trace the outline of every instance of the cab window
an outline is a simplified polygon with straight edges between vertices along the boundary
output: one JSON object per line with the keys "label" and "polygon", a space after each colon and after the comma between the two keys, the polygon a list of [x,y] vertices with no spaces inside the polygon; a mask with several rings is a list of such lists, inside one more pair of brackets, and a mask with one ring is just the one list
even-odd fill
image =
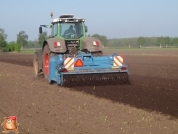
{"label": "cab window", "polygon": [[51,35],[53,36],[57,36],[58,32],[58,23],[56,23],[52,25],[52,31]]}

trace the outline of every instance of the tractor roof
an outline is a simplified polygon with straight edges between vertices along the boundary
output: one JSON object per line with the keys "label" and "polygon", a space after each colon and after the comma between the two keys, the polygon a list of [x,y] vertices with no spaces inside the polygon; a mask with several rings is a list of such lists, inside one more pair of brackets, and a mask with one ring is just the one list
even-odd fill
{"label": "tractor roof", "polygon": [[65,23],[70,22],[83,22],[87,21],[83,18],[74,18],[74,15],[72,14],[61,14],[63,15],[59,16],[59,18],[54,19],[53,18],[52,23],[61,22],[67,22]]}
{"label": "tractor roof", "polygon": [[75,16],[72,14],[62,14],[62,15],[58,17],[60,18],[73,18]]}

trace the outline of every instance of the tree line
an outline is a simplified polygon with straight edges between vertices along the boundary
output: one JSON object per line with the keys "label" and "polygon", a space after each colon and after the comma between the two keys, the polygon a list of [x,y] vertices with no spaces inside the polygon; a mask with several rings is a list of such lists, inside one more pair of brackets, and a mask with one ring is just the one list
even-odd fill
{"label": "tree line", "polygon": [[21,48],[24,49],[22,48],[28,44],[28,35],[24,32],[26,31],[20,31],[17,35],[17,40],[15,41],[7,42],[6,40],[8,35],[6,34],[4,29],[0,28],[0,50],[7,51],[15,51],[20,52]]}
{"label": "tree line", "polygon": [[[125,38],[117,38],[109,39],[105,36],[103,35],[95,34],[91,36],[93,37],[95,37],[101,40],[101,41],[104,45],[106,47],[148,47],[153,46],[166,47],[173,46],[178,47],[178,37],[171,37],[167,36],[163,37],[164,36],[158,37],[141,37]],[[89,36],[90,38],[90,35],[88,35]]]}
{"label": "tree line", "polygon": [[17,39],[14,41],[7,42],[7,39],[8,35],[6,34],[4,29],[2,28],[0,28],[0,50],[3,51],[1,50],[6,51],[15,51],[20,52],[20,50],[23,50],[25,48],[36,48],[41,47],[44,40],[47,36],[47,33],[45,32],[44,31],[41,35],[40,33],[38,39],[34,40],[28,40],[28,34],[24,31],[23,30],[18,33],[17,35]]}
{"label": "tree line", "polygon": [[[162,37],[142,37],[124,38],[118,38],[108,39],[107,36],[103,35],[96,34],[90,35],[89,33],[88,37],[95,37],[99,39],[105,47],[130,47],[128,48],[135,47],[145,47],[154,46],[165,47],[174,46],[178,47],[178,37],[168,37],[170,36]],[[0,50],[11,51],[16,51],[20,52],[21,49],[26,48],[36,48],[41,47],[44,40],[44,39],[48,37],[47,32],[43,32],[42,34],[39,34],[37,39],[35,40],[28,40],[28,35],[25,31],[21,31],[17,34],[17,38],[16,41],[6,42],[8,35],[6,34],[4,29],[0,28]]]}

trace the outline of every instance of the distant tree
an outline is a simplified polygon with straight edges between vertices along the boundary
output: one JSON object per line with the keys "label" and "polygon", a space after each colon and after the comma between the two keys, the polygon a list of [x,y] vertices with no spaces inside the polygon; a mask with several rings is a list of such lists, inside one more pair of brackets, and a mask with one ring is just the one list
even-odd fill
{"label": "distant tree", "polygon": [[11,41],[7,44],[15,44],[17,42],[13,41]]}
{"label": "distant tree", "polygon": [[34,49],[35,48],[41,47],[40,48],[42,47],[40,46],[39,46],[38,42],[39,41],[35,39],[33,42]]}
{"label": "distant tree", "polygon": [[106,46],[108,42],[108,40],[106,36],[97,34],[93,34],[95,35],[92,35],[92,37],[98,38],[102,43],[105,47]]}
{"label": "distant tree", "polygon": [[137,39],[137,43],[141,46],[140,47],[144,45],[145,43],[145,38],[144,37],[140,37]]}
{"label": "distant tree", "polygon": [[164,42],[166,46],[166,47],[170,44],[170,40],[171,41],[169,36],[165,37],[164,38]]}
{"label": "distant tree", "polygon": [[29,40],[28,43],[27,47],[29,48],[33,48],[34,46],[33,41]]}
{"label": "distant tree", "polygon": [[[145,46],[158,46],[158,45],[162,47],[164,44],[166,47],[166,43],[168,45],[176,45],[176,43],[178,47],[178,37],[174,38],[168,37],[142,37],[134,38],[136,37],[126,38],[116,38],[108,39],[106,38],[108,37],[97,34],[93,34],[95,35],[91,35],[91,37],[95,37],[99,39],[105,46],[110,47],[129,47],[129,43],[130,45],[130,47],[135,48],[133,47],[138,47],[139,44],[140,46],[140,47],[144,45]],[[89,36],[88,34],[87,36]]]}
{"label": "distant tree", "polygon": [[164,43],[164,38],[162,37],[157,37],[157,42],[160,46],[161,48]]}
{"label": "distant tree", "polygon": [[42,46],[43,45],[43,41],[44,41],[46,37],[47,39],[47,32],[42,32],[44,33],[39,34],[38,38],[38,42],[39,46]]}
{"label": "distant tree", "polygon": [[24,49],[22,48],[28,44],[28,35],[24,32],[26,31],[20,31],[18,35],[17,36],[17,43],[20,44],[21,48]]}
{"label": "distant tree", "polygon": [[6,41],[7,37],[7,34],[5,34],[5,30],[0,28],[0,47],[6,47],[7,43]]}
{"label": "distant tree", "polygon": [[125,48],[127,46],[129,46],[130,49],[132,43],[132,39],[131,38],[127,38],[125,39],[124,39],[126,43],[125,45],[124,43]]}
{"label": "distant tree", "polygon": [[176,38],[173,38],[173,42],[178,48],[178,37],[174,37]]}

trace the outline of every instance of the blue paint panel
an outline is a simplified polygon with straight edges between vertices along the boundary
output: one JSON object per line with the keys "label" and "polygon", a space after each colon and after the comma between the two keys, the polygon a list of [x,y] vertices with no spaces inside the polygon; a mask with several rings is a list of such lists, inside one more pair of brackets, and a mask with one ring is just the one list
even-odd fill
{"label": "blue paint panel", "polygon": [[48,79],[49,83],[51,81],[57,81],[59,79],[58,76],[58,68],[60,65],[63,66],[64,60],[63,61],[63,56],[61,55],[57,55],[59,56],[54,56],[50,58],[49,71],[49,75]]}
{"label": "blue paint panel", "polygon": [[74,62],[78,61],[77,60],[77,59],[81,59],[83,62],[84,66],[90,66],[88,67],[95,66],[99,66],[103,68],[108,68],[108,67],[110,68],[113,64],[113,58],[112,54],[111,56],[103,56],[95,57],[90,54],[82,54],[84,55],[80,55],[74,58]]}
{"label": "blue paint panel", "polygon": [[[112,69],[114,56],[118,56],[118,54],[115,54],[107,56],[103,56],[95,57],[90,54],[80,53],[79,54],[79,55],[74,58],[74,62],[78,61],[77,60],[77,59],[81,59],[83,62],[84,66],[82,67],[74,67],[74,71],[72,72],[69,71],[69,72],[62,73],[62,72],[59,73],[58,71],[64,67],[64,60],[63,55],[60,55],[54,56],[50,58],[49,71],[49,75],[48,82],[55,81],[59,84],[63,83],[63,75],[67,75],[84,74],[88,74],[105,73],[116,73],[120,72],[120,73],[124,72],[128,73],[128,70],[122,70],[116,69],[114,70]],[[125,66],[124,64],[123,66]]]}

